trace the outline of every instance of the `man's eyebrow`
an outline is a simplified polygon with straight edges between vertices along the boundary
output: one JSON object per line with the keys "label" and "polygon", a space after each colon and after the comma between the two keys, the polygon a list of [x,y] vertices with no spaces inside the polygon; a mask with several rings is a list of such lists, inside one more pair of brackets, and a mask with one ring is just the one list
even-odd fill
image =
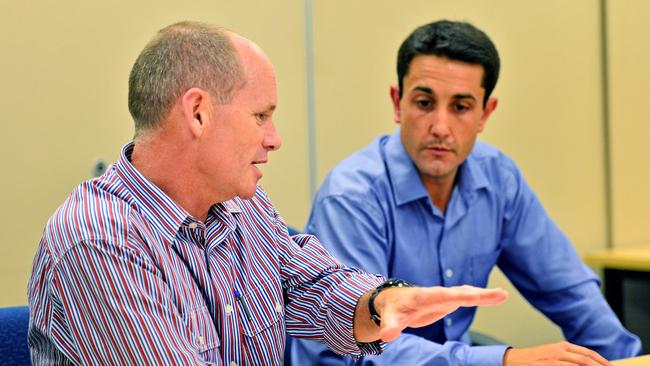
{"label": "man's eyebrow", "polygon": [[432,89],[428,87],[419,85],[418,85],[414,87],[414,90],[419,91],[432,95],[434,95],[434,93]]}
{"label": "man's eyebrow", "polygon": [[272,112],[276,109],[277,105],[275,104],[268,104],[267,106],[260,110],[266,113],[268,112]]}
{"label": "man's eyebrow", "polygon": [[[452,98],[456,100],[462,99],[466,99],[477,100],[475,96],[470,93],[459,93],[452,96]],[[435,92],[429,87],[421,85],[418,85],[413,88],[413,90],[418,91],[420,91],[430,95],[435,95]]]}
{"label": "man's eyebrow", "polygon": [[455,94],[453,97],[453,99],[471,99],[475,101],[478,99],[473,95],[468,93],[458,93],[460,94]]}

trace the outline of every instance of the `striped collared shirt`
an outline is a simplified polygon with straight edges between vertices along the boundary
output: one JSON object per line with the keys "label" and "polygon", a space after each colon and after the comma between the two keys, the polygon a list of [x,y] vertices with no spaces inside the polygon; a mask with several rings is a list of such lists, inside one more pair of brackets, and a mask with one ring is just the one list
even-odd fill
{"label": "striped collared shirt", "polygon": [[47,223],[34,262],[28,292],[30,307],[29,342],[33,364],[172,365],[281,365],[286,329],[289,334],[322,341],[336,352],[355,355],[379,353],[379,343],[360,345],[354,342],[352,331],[354,309],[359,295],[380,283],[383,279],[344,266],[325,251],[315,237],[307,235],[288,236],[286,225],[260,187],[249,201],[237,198],[212,205],[205,223],[190,215],[130,164],[133,142],[125,146],[119,160],[101,177],[82,183],[57,210]]}

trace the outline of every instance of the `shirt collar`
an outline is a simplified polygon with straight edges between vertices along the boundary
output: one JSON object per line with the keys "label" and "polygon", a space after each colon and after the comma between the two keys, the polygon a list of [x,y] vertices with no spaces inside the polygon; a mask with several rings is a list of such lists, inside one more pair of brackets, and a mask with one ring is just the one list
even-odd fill
{"label": "shirt collar", "polygon": [[[399,127],[394,133],[389,136],[385,146],[387,167],[392,183],[393,194],[396,198],[396,204],[400,205],[426,197],[428,199],[428,194],[415,165],[406,151],[401,141]],[[471,201],[474,197],[472,192],[488,186],[488,179],[478,165],[473,151],[459,168],[459,174],[456,186],[461,195],[467,200]]]}
{"label": "shirt collar", "polygon": [[489,186],[489,181],[480,165],[474,149],[459,168],[459,176],[456,184],[458,187],[461,194],[468,196],[468,198],[472,196],[474,192]]}
{"label": "shirt collar", "polygon": [[136,209],[144,215],[158,230],[169,242],[172,242],[184,221],[193,221],[191,215],[167,195],[153,183],[142,175],[131,163],[131,156],[135,145],[133,141],[123,147],[120,157],[116,165],[116,172],[134,198]]}
{"label": "shirt collar", "polygon": [[[137,210],[147,217],[168,242],[172,242],[183,224],[187,225],[193,222],[200,222],[174,201],[152,182],[142,175],[131,163],[131,157],[135,143],[131,142],[123,147],[120,158],[116,165],[116,172],[134,198]],[[231,231],[237,226],[231,214],[242,212],[242,200],[236,197],[230,200],[215,204],[211,208],[210,212],[214,215]]]}
{"label": "shirt collar", "polygon": [[401,205],[413,201],[429,196],[423,184],[416,167],[412,161],[402,144],[400,136],[400,130],[398,127],[395,132],[389,136],[385,146],[387,169],[391,179],[393,192],[397,205]]}

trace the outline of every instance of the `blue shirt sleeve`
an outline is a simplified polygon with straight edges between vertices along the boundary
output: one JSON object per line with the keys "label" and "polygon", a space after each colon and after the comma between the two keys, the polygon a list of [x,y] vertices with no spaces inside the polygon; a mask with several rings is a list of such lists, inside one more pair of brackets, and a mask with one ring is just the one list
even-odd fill
{"label": "blue shirt sleeve", "polygon": [[581,260],[570,241],[550,218],[535,195],[525,181],[518,169],[513,168],[512,173],[505,181],[505,191],[508,195],[504,215],[504,227],[502,233],[502,251],[498,261],[498,266],[513,284],[532,305],[543,313],[556,324],[561,327],[565,337],[569,342],[590,348],[609,360],[635,356],[641,351],[641,345],[639,339],[624,328],[605,300],[600,291],[598,278]]}

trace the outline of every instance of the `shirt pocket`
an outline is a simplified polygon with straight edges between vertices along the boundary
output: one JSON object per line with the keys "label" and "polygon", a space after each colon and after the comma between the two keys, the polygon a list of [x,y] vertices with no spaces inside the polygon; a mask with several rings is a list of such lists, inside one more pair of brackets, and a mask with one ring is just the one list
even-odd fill
{"label": "shirt pocket", "polygon": [[220,340],[216,331],[214,322],[209,311],[205,305],[202,305],[189,310],[183,315],[183,319],[188,327],[190,332],[192,342],[202,354],[206,352],[220,347]]}
{"label": "shirt pocket", "polygon": [[[236,301],[237,306],[240,307],[239,312],[245,316],[240,317],[244,334],[249,337],[254,337],[267,330],[272,331],[269,335],[274,338],[276,334],[282,334],[284,326],[284,306],[281,294],[282,292],[281,288],[272,284],[265,284],[251,289],[248,294],[244,295],[241,299]],[[281,336],[277,341],[284,340]],[[246,306],[246,310],[241,308]]]}
{"label": "shirt pocket", "polygon": [[491,252],[472,256],[470,261],[472,277],[472,285],[479,287],[486,287],[488,282],[489,276],[492,270],[496,265],[500,252],[498,251]]}

